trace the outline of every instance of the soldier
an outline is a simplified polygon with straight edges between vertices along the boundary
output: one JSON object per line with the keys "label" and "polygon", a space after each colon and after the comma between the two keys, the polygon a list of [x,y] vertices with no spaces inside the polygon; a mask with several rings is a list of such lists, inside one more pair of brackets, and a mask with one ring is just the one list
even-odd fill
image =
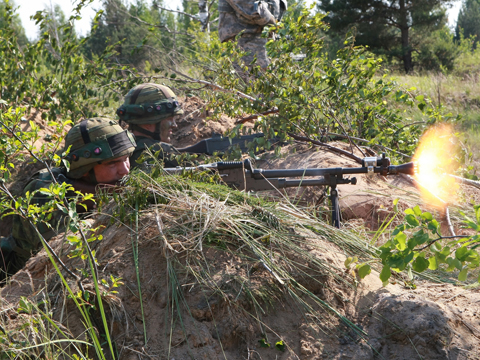
{"label": "soldier", "polygon": [[[66,183],[72,185],[76,191],[84,193],[95,193],[99,188],[103,188],[117,184],[128,173],[130,168],[129,157],[135,148],[135,142],[133,137],[129,132],[122,129],[115,120],[97,118],[83,120],[69,131],[65,140],[65,149],[70,149],[67,159],[70,163],[70,168],[52,168],[51,172],[58,183]],[[0,263],[1,269],[0,280],[4,279],[7,274],[12,275],[22,268],[30,257],[41,249],[42,243],[35,230],[27,220],[18,215],[14,215],[12,236],[0,239]],[[69,219],[62,211],[56,210],[52,215],[48,223],[37,224],[37,228],[46,241],[64,230]],[[24,195],[28,192],[32,193],[42,188],[47,188],[54,181],[49,171],[45,169],[34,174],[23,190]],[[45,205],[50,199],[47,195],[36,192],[31,202],[39,206]],[[72,199],[76,196],[73,191],[66,196]],[[84,207],[76,206],[79,212],[86,211]],[[84,204],[91,209],[93,203]]]}
{"label": "soldier", "polygon": [[158,152],[159,158],[164,161],[165,167],[174,167],[179,165],[172,157],[181,153],[170,144],[173,129],[177,127],[175,119],[184,113],[171,89],[165,86],[151,83],[145,83],[134,87],[127,94],[123,103],[117,111],[119,118],[129,124],[129,129],[135,136],[137,146],[134,152],[130,158],[132,168],[138,166],[137,160],[146,148],[150,148],[154,154]]}
{"label": "soldier", "polygon": [[239,33],[243,31],[242,35],[238,40],[238,47],[249,53],[242,59],[248,66],[252,61],[256,55],[258,65],[265,70],[270,62],[266,54],[266,45],[267,39],[260,36],[265,25],[275,25],[276,21],[280,21],[287,6],[287,0],[269,0],[265,1],[241,0],[219,0],[218,9],[220,13],[219,18],[219,37],[222,42],[228,41],[234,39]]}

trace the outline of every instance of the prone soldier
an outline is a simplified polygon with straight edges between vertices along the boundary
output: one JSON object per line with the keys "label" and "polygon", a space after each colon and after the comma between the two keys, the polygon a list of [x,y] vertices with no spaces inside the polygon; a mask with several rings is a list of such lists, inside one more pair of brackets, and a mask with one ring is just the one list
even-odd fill
{"label": "prone soldier", "polygon": [[152,83],[145,83],[136,86],[129,91],[125,97],[124,102],[117,110],[117,114],[121,120],[129,124],[129,128],[135,136],[137,145],[129,160],[133,169],[140,165],[137,161],[141,155],[147,148],[151,149],[153,153],[158,153],[159,158],[164,161],[165,167],[173,167],[178,166],[177,161],[172,157],[181,153],[170,144],[173,129],[177,127],[176,122],[176,118],[184,113],[180,106],[175,95],[171,89],[165,86]]}
{"label": "prone soldier", "polygon": [[[98,189],[115,185],[128,173],[130,168],[129,157],[133,152],[136,144],[132,135],[121,128],[116,121],[102,118],[92,118],[83,120],[69,131],[65,140],[65,149],[71,149],[67,157],[70,163],[70,168],[60,167],[51,169],[51,173],[46,169],[40,171],[33,175],[23,190],[24,195],[28,192],[33,195],[32,202],[39,206],[45,205],[51,198],[37,191],[43,188],[48,188],[50,184],[54,182],[70,184],[77,191],[84,193],[96,193]],[[41,249],[42,245],[41,240],[36,231],[27,220],[19,215],[14,215],[13,222],[13,230],[11,236],[0,239],[0,263],[1,269],[0,280],[4,280],[7,275],[12,275],[22,268],[30,257]],[[40,223],[36,225],[43,238],[47,241],[65,229],[69,218],[61,211],[57,209],[52,215],[48,223]],[[73,199],[76,195],[74,191],[67,193],[67,198]],[[79,205],[77,209],[84,212],[88,211]]]}

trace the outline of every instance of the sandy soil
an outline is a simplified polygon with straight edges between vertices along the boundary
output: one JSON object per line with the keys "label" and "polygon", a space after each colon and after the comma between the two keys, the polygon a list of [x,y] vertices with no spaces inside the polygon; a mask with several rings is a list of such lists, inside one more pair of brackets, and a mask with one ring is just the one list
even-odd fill
{"label": "sandy soil", "polygon": [[[179,279],[185,301],[181,307],[182,324],[169,321],[172,304],[169,294],[168,269],[165,248],[160,240],[154,214],[148,212],[142,216],[139,249],[140,277],[145,318],[145,325],[142,320],[135,269],[132,253],[131,232],[126,226],[111,226],[102,231],[104,239],[93,246],[96,251],[102,278],[121,277],[123,282],[118,294],[105,296],[113,336],[119,348],[120,359],[166,359],[171,340],[170,359],[418,359],[480,359],[480,290],[468,290],[452,285],[418,281],[416,290],[410,290],[397,283],[383,287],[376,272],[370,275],[352,289],[328,277],[323,278],[323,285],[304,283],[308,290],[334,307],[337,312],[346,317],[366,333],[360,337],[336,319],[327,317],[333,331],[327,335],[305,318],[288,295],[277,297],[270,306],[262,304],[266,312],[258,315],[262,319],[260,324],[242,298],[226,300],[195,285],[194,277],[188,276]],[[82,338],[81,319],[68,299],[62,295],[58,278],[43,250],[28,262],[25,269],[15,275],[10,283],[0,291],[4,308],[14,308],[21,295],[38,300],[47,294],[54,303],[52,307],[56,319],[63,322],[73,334]],[[245,269],[240,258],[210,248],[203,253],[210,266],[210,270],[219,286],[232,277],[242,275]],[[343,250],[321,239],[309,237],[304,245],[320,259],[341,268],[345,258]],[[281,338],[288,347],[285,351],[260,347],[259,340],[266,337],[271,344]],[[258,271],[253,279],[260,285],[272,281],[268,271]],[[67,254],[62,235],[49,243],[61,254]],[[93,223],[93,227],[109,224],[110,216],[102,216]],[[63,259],[70,268],[78,266],[80,261],[69,259],[64,255]],[[10,313],[10,323],[17,321],[18,314]],[[144,325],[149,341],[144,344],[143,331]],[[85,287],[93,293],[92,286],[86,283]]]}

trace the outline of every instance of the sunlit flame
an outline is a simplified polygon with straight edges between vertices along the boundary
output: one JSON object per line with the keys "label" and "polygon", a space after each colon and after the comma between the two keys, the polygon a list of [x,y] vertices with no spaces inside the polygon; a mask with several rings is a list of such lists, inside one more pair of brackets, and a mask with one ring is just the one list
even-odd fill
{"label": "sunlit flame", "polygon": [[425,202],[435,206],[444,208],[449,203],[454,202],[458,186],[453,178],[447,175],[456,171],[455,153],[455,149],[452,136],[453,132],[451,127],[446,125],[438,125],[431,128],[424,134],[420,140],[420,144],[414,156],[414,161],[416,161],[418,166],[415,178],[419,182],[421,194]]}

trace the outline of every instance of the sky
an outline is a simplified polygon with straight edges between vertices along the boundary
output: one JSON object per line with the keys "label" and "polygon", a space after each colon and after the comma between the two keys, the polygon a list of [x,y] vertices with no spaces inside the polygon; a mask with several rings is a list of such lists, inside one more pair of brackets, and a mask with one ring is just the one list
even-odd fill
{"label": "sky", "polygon": [[[53,6],[56,4],[60,4],[67,18],[71,15],[74,7],[71,0],[14,0],[19,9],[17,11],[20,17],[27,36],[31,41],[38,37],[38,28],[30,18],[32,16],[38,11],[44,10],[47,7]],[[94,0],[93,3],[83,10],[81,14],[82,18],[81,20],[76,22],[76,27],[77,33],[83,36],[90,30],[91,22],[95,14],[95,9],[101,8],[101,0]],[[459,10],[461,6],[461,0],[453,1],[453,6],[448,10],[449,26],[453,28],[455,25]],[[166,7],[174,9],[181,6],[181,0],[166,0]],[[313,0],[307,0],[306,3],[311,3]]]}

